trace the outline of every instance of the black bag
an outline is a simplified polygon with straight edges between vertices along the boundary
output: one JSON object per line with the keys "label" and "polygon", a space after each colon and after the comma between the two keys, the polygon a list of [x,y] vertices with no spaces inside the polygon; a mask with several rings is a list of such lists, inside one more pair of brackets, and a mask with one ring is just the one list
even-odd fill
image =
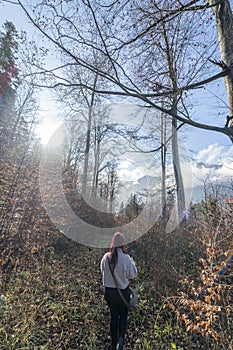
{"label": "black bag", "polygon": [[139,304],[138,295],[136,291],[132,288],[130,286],[130,299],[129,303],[128,303],[118,285],[117,281],[115,277],[111,266],[110,263],[109,259],[108,258],[109,267],[113,277],[115,283],[119,294],[122,300],[126,306],[128,310],[129,311],[138,310],[139,308]]}
{"label": "black bag", "polygon": [[128,305],[128,309],[129,311],[138,310],[139,308],[139,304],[138,295],[135,289],[134,289],[130,287],[130,301]]}

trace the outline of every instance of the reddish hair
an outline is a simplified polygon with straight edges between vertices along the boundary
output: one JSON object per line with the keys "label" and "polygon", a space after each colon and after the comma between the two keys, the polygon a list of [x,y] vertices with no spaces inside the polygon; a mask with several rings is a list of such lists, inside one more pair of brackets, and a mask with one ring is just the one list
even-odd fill
{"label": "reddish hair", "polygon": [[120,232],[116,232],[113,236],[112,241],[110,247],[109,257],[110,259],[110,263],[112,267],[112,270],[114,270],[118,260],[118,252],[116,248],[121,248],[121,250],[125,253],[126,253],[125,249],[124,240],[124,235]]}

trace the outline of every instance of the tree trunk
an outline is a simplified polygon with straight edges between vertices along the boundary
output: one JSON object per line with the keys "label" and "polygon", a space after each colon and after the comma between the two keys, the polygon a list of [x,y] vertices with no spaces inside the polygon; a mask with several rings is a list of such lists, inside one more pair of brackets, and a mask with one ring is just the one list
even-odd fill
{"label": "tree trunk", "polygon": [[93,91],[92,93],[91,100],[88,111],[88,121],[86,137],[85,155],[84,164],[83,176],[82,185],[82,193],[85,197],[87,186],[87,175],[88,171],[89,155],[91,139],[91,130],[92,124],[93,108],[94,104],[95,90],[97,82],[97,76],[96,74],[93,86]]}
{"label": "tree trunk", "polygon": [[167,153],[166,138],[166,116],[162,115],[161,118],[161,166],[162,170],[161,183],[161,201],[162,213],[162,217],[165,218],[166,216],[167,207],[166,206],[166,157]]}
{"label": "tree trunk", "polygon": [[177,198],[178,214],[179,220],[182,220],[184,215],[185,207],[185,195],[183,181],[180,163],[177,133],[177,121],[173,116],[172,121],[172,145],[173,165],[174,173],[176,182],[177,192]]}
{"label": "tree trunk", "polygon": [[[175,179],[176,183],[177,199],[177,206],[179,222],[183,219],[185,208],[185,193],[184,189],[182,173],[180,164],[179,149],[177,133],[177,119],[174,117],[172,117],[172,148],[173,166]],[[163,21],[163,31],[164,39],[166,47],[166,52],[168,67],[169,76],[171,81],[171,85],[174,91],[178,91],[177,76],[177,71],[175,65],[174,53],[171,51],[173,50],[169,43],[166,26]],[[177,96],[175,95],[172,99],[171,104],[172,102],[172,109],[173,115],[177,115]]]}
{"label": "tree trunk", "polygon": [[[209,4],[212,5],[213,12],[215,17],[220,49],[221,59],[225,65],[229,68],[229,74],[224,78],[227,95],[228,100],[229,116],[230,117],[227,121],[227,127],[233,127],[233,110],[233,14],[231,9],[229,0],[218,0],[220,1],[213,0],[209,0]],[[231,137],[231,141],[233,142],[233,137]]]}
{"label": "tree trunk", "polygon": [[98,131],[99,133],[98,126],[95,129],[95,144],[94,165],[94,169],[92,183],[92,194],[93,198],[96,198],[97,194],[98,180],[99,175],[100,159],[100,141],[98,133]]}

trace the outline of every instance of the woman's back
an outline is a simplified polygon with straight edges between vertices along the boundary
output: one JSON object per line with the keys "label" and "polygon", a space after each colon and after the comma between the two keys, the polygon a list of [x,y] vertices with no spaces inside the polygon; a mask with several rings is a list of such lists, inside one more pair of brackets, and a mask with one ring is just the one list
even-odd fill
{"label": "woman's back", "polygon": [[123,252],[121,248],[116,248],[117,250],[118,258],[117,256],[117,261],[115,266],[112,266],[111,258],[109,253],[106,253],[103,258],[101,262],[101,271],[103,275],[103,284],[105,287],[116,288],[115,282],[112,275],[109,264],[110,263],[114,271],[114,275],[118,283],[120,289],[125,289],[129,284],[129,280],[132,279],[136,278],[137,274],[137,269],[133,260],[129,255]]}

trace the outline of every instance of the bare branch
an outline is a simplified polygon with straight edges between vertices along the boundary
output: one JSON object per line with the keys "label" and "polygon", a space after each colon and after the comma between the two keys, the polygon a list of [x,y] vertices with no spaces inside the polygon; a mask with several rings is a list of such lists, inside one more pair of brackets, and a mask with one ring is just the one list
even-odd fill
{"label": "bare branch", "polygon": [[[81,56],[77,56],[60,42],[55,39],[34,20],[20,0],[17,0],[30,20],[41,33],[58,48],[64,52],[69,57],[73,59],[74,64],[83,68],[90,72],[91,72],[109,82],[114,87],[111,89],[101,89],[82,82],[74,83],[66,79],[55,74],[56,70],[53,70],[53,77],[58,79],[58,82],[49,86],[50,88],[60,86],[82,88],[102,95],[123,96],[137,99],[143,103],[148,107],[154,108],[162,112],[175,118],[182,123],[203,129],[217,131],[232,137],[233,133],[233,129],[228,127],[219,127],[200,123],[179,114],[169,109],[162,107],[154,101],[155,98],[164,97],[171,97],[172,95],[181,96],[183,91],[199,88],[203,85],[223,77],[229,74],[229,69],[224,66],[223,71],[199,82],[188,85],[183,87],[179,87],[176,91],[168,89],[159,93],[142,93],[136,85],[131,82],[133,86],[128,86],[119,79],[118,73],[116,68],[117,62],[115,62],[106,45],[103,37],[93,9],[89,1],[84,5],[88,6],[91,11],[97,31],[104,46],[105,54],[114,70],[115,74],[115,77],[108,71],[83,59]],[[169,11],[166,15],[161,17],[144,31],[130,40],[122,46],[132,43],[155,27],[160,21],[164,21],[177,14],[177,11],[185,11],[193,5],[195,5],[200,1],[192,0],[188,4],[180,6],[176,11]],[[123,72],[123,67],[119,67]],[[119,90],[115,90],[118,86]],[[44,74],[47,71],[43,71]]]}
{"label": "bare branch", "polygon": [[[193,0],[188,3],[189,4],[183,5],[182,5],[178,8],[176,10],[172,10],[170,11],[166,14],[158,19],[152,24],[149,26],[142,32],[135,36],[135,37],[120,45],[117,49],[118,50],[122,49],[123,47],[133,43],[137,41],[140,37],[141,38],[147,34],[160,23],[167,21],[168,19],[170,20],[175,16],[183,12],[187,11],[190,7],[200,1],[198,0]],[[206,7],[206,6],[207,5],[203,6]]]}

